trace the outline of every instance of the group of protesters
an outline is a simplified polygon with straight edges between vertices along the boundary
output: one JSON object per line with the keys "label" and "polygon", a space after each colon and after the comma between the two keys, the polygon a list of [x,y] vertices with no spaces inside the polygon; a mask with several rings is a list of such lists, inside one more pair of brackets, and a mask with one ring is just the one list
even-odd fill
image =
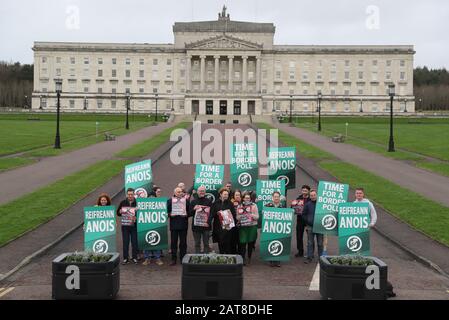
{"label": "group of protesters", "polygon": [[[192,217],[191,227],[195,245],[195,253],[207,253],[214,252],[212,243],[218,243],[219,254],[237,254],[241,255],[246,266],[250,265],[258,234],[258,227],[262,213],[258,211],[256,203],[256,194],[253,190],[244,192],[232,189],[232,185],[229,181],[218,192],[218,198],[214,201],[208,196],[204,185],[186,192],[185,183],[179,183],[174,190],[173,195],[167,200],[167,211],[169,219],[171,267],[182,261],[187,251],[187,237],[189,226],[189,218]],[[313,227],[317,197],[317,191],[307,185],[303,185],[299,196],[289,204],[297,217],[296,228],[297,252],[294,257],[305,257],[304,263],[309,263],[313,260],[316,242],[318,257],[327,253],[327,236],[313,232]],[[161,258],[163,254],[162,250],[146,250],[142,252],[138,250],[137,229],[135,215],[131,224],[121,225],[123,245],[123,265],[132,261],[135,265],[141,259],[146,266],[153,261],[158,265],[163,265]],[[119,217],[130,208],[136,208],[136,200],[133,188],[127,188],[126,197],[118,206],[117,213]],[[365,198],[364,188],[356,188],[355,193],[355,202],[368,202],[370,207],[371,222],[370,227],[374,226],[377,220],[376,210],[371,202]],[[280,192],[275,191],[272,195],[272,201],[264,206],[268,207],[283,208],[285,202]],[[97,206],[106,206],[112,204],[108,194],[101,194],[97,202]],[[160,187],[154,186],[148,197],[161,197],[162,191]],[[196,215],[206,212],[207,221],[197,222]],[[270,261],[269,266],[274,267],[281,267],[280,261]],[[304,251],[304,234],[307,234],[307,245]],[[131,260],[129,256],[129,247],[131,243]]]}

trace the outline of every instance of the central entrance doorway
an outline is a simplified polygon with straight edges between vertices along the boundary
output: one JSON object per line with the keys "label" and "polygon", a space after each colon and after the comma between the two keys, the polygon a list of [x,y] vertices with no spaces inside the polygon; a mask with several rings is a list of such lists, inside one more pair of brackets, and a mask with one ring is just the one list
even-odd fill
{"label": "central entrance doorway", "polygon": [[225,100],[220,100],[220,115],[227,115],[227,101]]}

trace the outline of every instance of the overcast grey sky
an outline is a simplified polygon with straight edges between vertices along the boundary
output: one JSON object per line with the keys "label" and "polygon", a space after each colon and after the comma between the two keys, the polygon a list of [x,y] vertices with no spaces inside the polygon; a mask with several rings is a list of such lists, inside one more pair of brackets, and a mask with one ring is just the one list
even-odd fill
{"label": "overcast grey sky", "polygon": [[219,11],[225,3],[232,20],[259,22],[273,22],[276,27],[275,44],[325,45],[330,44],[413,44],[417,52],[415,56],[415,66],[444,67],[449,68],[449,0],[315,0],[311,1],[271,0],[130,0],[1,0],[0,11],[0,60],[33,63],[33,53],[31,49],[34,41],[126,42],[149,43],[173,43],[172,25],[176,21],[187,21],[216,20]]}

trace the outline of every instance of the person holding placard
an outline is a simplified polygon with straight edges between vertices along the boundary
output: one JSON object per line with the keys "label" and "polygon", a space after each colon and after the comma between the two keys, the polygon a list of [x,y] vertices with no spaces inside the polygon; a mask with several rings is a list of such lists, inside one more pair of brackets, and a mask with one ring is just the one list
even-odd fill
{"label": "person holding placard", "polygon": [[110,197],[106,193],[102,193],[97,200],[96,205],[97,206],[109,206],[111,205],[111,201]]}
{"label": "person holding placard", "polygon": [[220,254],[233,254],[232,243],[233,238],[233,234],[235,226],[236,217],[235,210],[233,203],[229,199],[229,191],[225,188],[219,189],[219,197],[212,206],[211,213],[213,217],[213,241],[218,242]]}
{"label": "person holding placard", "polygon": [[[142,265],[148,265],[151,263],[152,259],[154,259],[156,264],[160,266],[164,264],[162,260],[161,259],[162,254],[162,250],[144,250],[144,259],[145,259]],[[160,187],[154,186],[152,192],[149,197],[150,198],[160,198],[162,194],[162,191]]]}
{"label": "person holding placard", "polygon": [[212,204],[212,200],[206,196],[206,190],[205,186],[199,186],[197,192],[197,196],[190,204],[190,209],[189,216],[193,217],[192,228],[195,244],[195,253],[201,253],[201,240],[203,243],[203,252],[207,254],[210,249],[209,244],[209,240],[212,221],[211,208]]}
{"label": "person holding placard", "polygon": [[117,214],[121,219],[122,238],[123,244],[123,264],[127,264],[129,261],[129,245],[131,241],[132,253],[132,260],[134,264],[137,264],[138,242],[137,236],[136,213],[136,201],[133,188],[129,188],[126,190],[127,198],[120,203],[117,209]]}
{"label": "person holding placard", "polygon": [[[243,197],[243,201],[237,208],[236,212],[236,216],[239,234],[239,253],[242,257],[244,261],[244,265],[249,265],[251,261],[252,254],[255,242],[257,238],[257,228],[259,216],[257,205],[251,201],[251,196],[249,192],[246,192]],[[248,253],[248,259],[245,258],[246,254],[246,250]]]}
{"label": "person holding placard", "polygon": [[364,188],[358,187],[360,188],[356,188],[355,193],[355,198],[354,202],[366,202],[369,204],[370,214],[370,221],[369,228],[374,227],[377,221],[377,213],[375,208],[371,201],[369,199],[365,198],[365,195]]}
{"label": "person holding placard", "polygon": [[304,256],[304,247],[303,240],[304,236],[305,224],[302,213],[303,213],[303,209],[305,205],[309,199],[310,186],[304,184],[301,189],[301,194],[296,199],[291,202],[291,208],[293,208],[297,219],[296,229],[297,247],[298,252],[294,257],[300,257]]}
{"label": "person holding placard", "polygon": [[188,221],[188,213],[190,209],[190,204],[185,195],[181,187],[176,187],[174,190],[174,194],[172,198],[168,199],[167,204],[167,210],[170,220],[171,246],[171,250],[172,260],[169,266],[174,266],[177,262],[178,242],[179,240],[179,248],[180,258],[181,264],[183,258],[187,251],[187,243]]}
{"label": "person holding placard", "polygon": [[[281,208],[285,208],[281,201],[281,193],[277,191],[274,191],[272,195],[272,202],[269,203],[264,206],[268,207]],[[281,267],[280,261],[269,261],[271,267]]]}
{"label": "person holding placard", "polygon": [[317,242],[318,252],[318,256],[321,256],[323,253],[323,234],[313,233],[313,227],[317,198],[317,192],[313,188],[310,192],[310,201],[308,201],[304,207],[303,212],[303,218],[306,224],[305,228],[307,235],[307,257],[304,263],[310,263],[313,259],[315,243],[315,237]]}

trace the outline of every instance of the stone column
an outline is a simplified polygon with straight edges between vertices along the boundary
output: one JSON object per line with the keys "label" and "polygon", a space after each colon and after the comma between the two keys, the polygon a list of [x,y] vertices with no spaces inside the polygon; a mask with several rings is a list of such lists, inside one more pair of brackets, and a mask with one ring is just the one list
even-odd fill
{"label": "stone column", "polygon": [[230,55],[232,56],[228,56],[229,62],[229,66],[228,83],[228,91],[232,91],[233,89],[233,62],[234,56]]}
{"label": "stone column", "polygon": [[205,55],[201,55],[200,58],[201,58],[201,62],[200,67],[201,67],[200,72],[200,90],[203,91],[205,90],[205,60],[206,56]]}
{"label": "stone column", "polygon": [[215,91],[218,92],[219,90],[219,61],[220,57],[219,55],[215,55],[214,57],[215,61],[215,70],[214,68],[215,73],[215,77],[214,81],[215,87]]}
{"label": "stone column", "polygon": [[256,92],[258,95],[261,91],[261,59],[258,55],[258,57],[256,57]]}
{"label": "stone column", "polygon": [[247,92],[247,62],[248,56],[242,56],[243,61],[242,76],[242,90],[243,92]]}
{"label": "stone column", "polygon": [[192,91],[191,90],[191,64],[192,56],[190,55],[187,56],[186,67],[186,92]]}

